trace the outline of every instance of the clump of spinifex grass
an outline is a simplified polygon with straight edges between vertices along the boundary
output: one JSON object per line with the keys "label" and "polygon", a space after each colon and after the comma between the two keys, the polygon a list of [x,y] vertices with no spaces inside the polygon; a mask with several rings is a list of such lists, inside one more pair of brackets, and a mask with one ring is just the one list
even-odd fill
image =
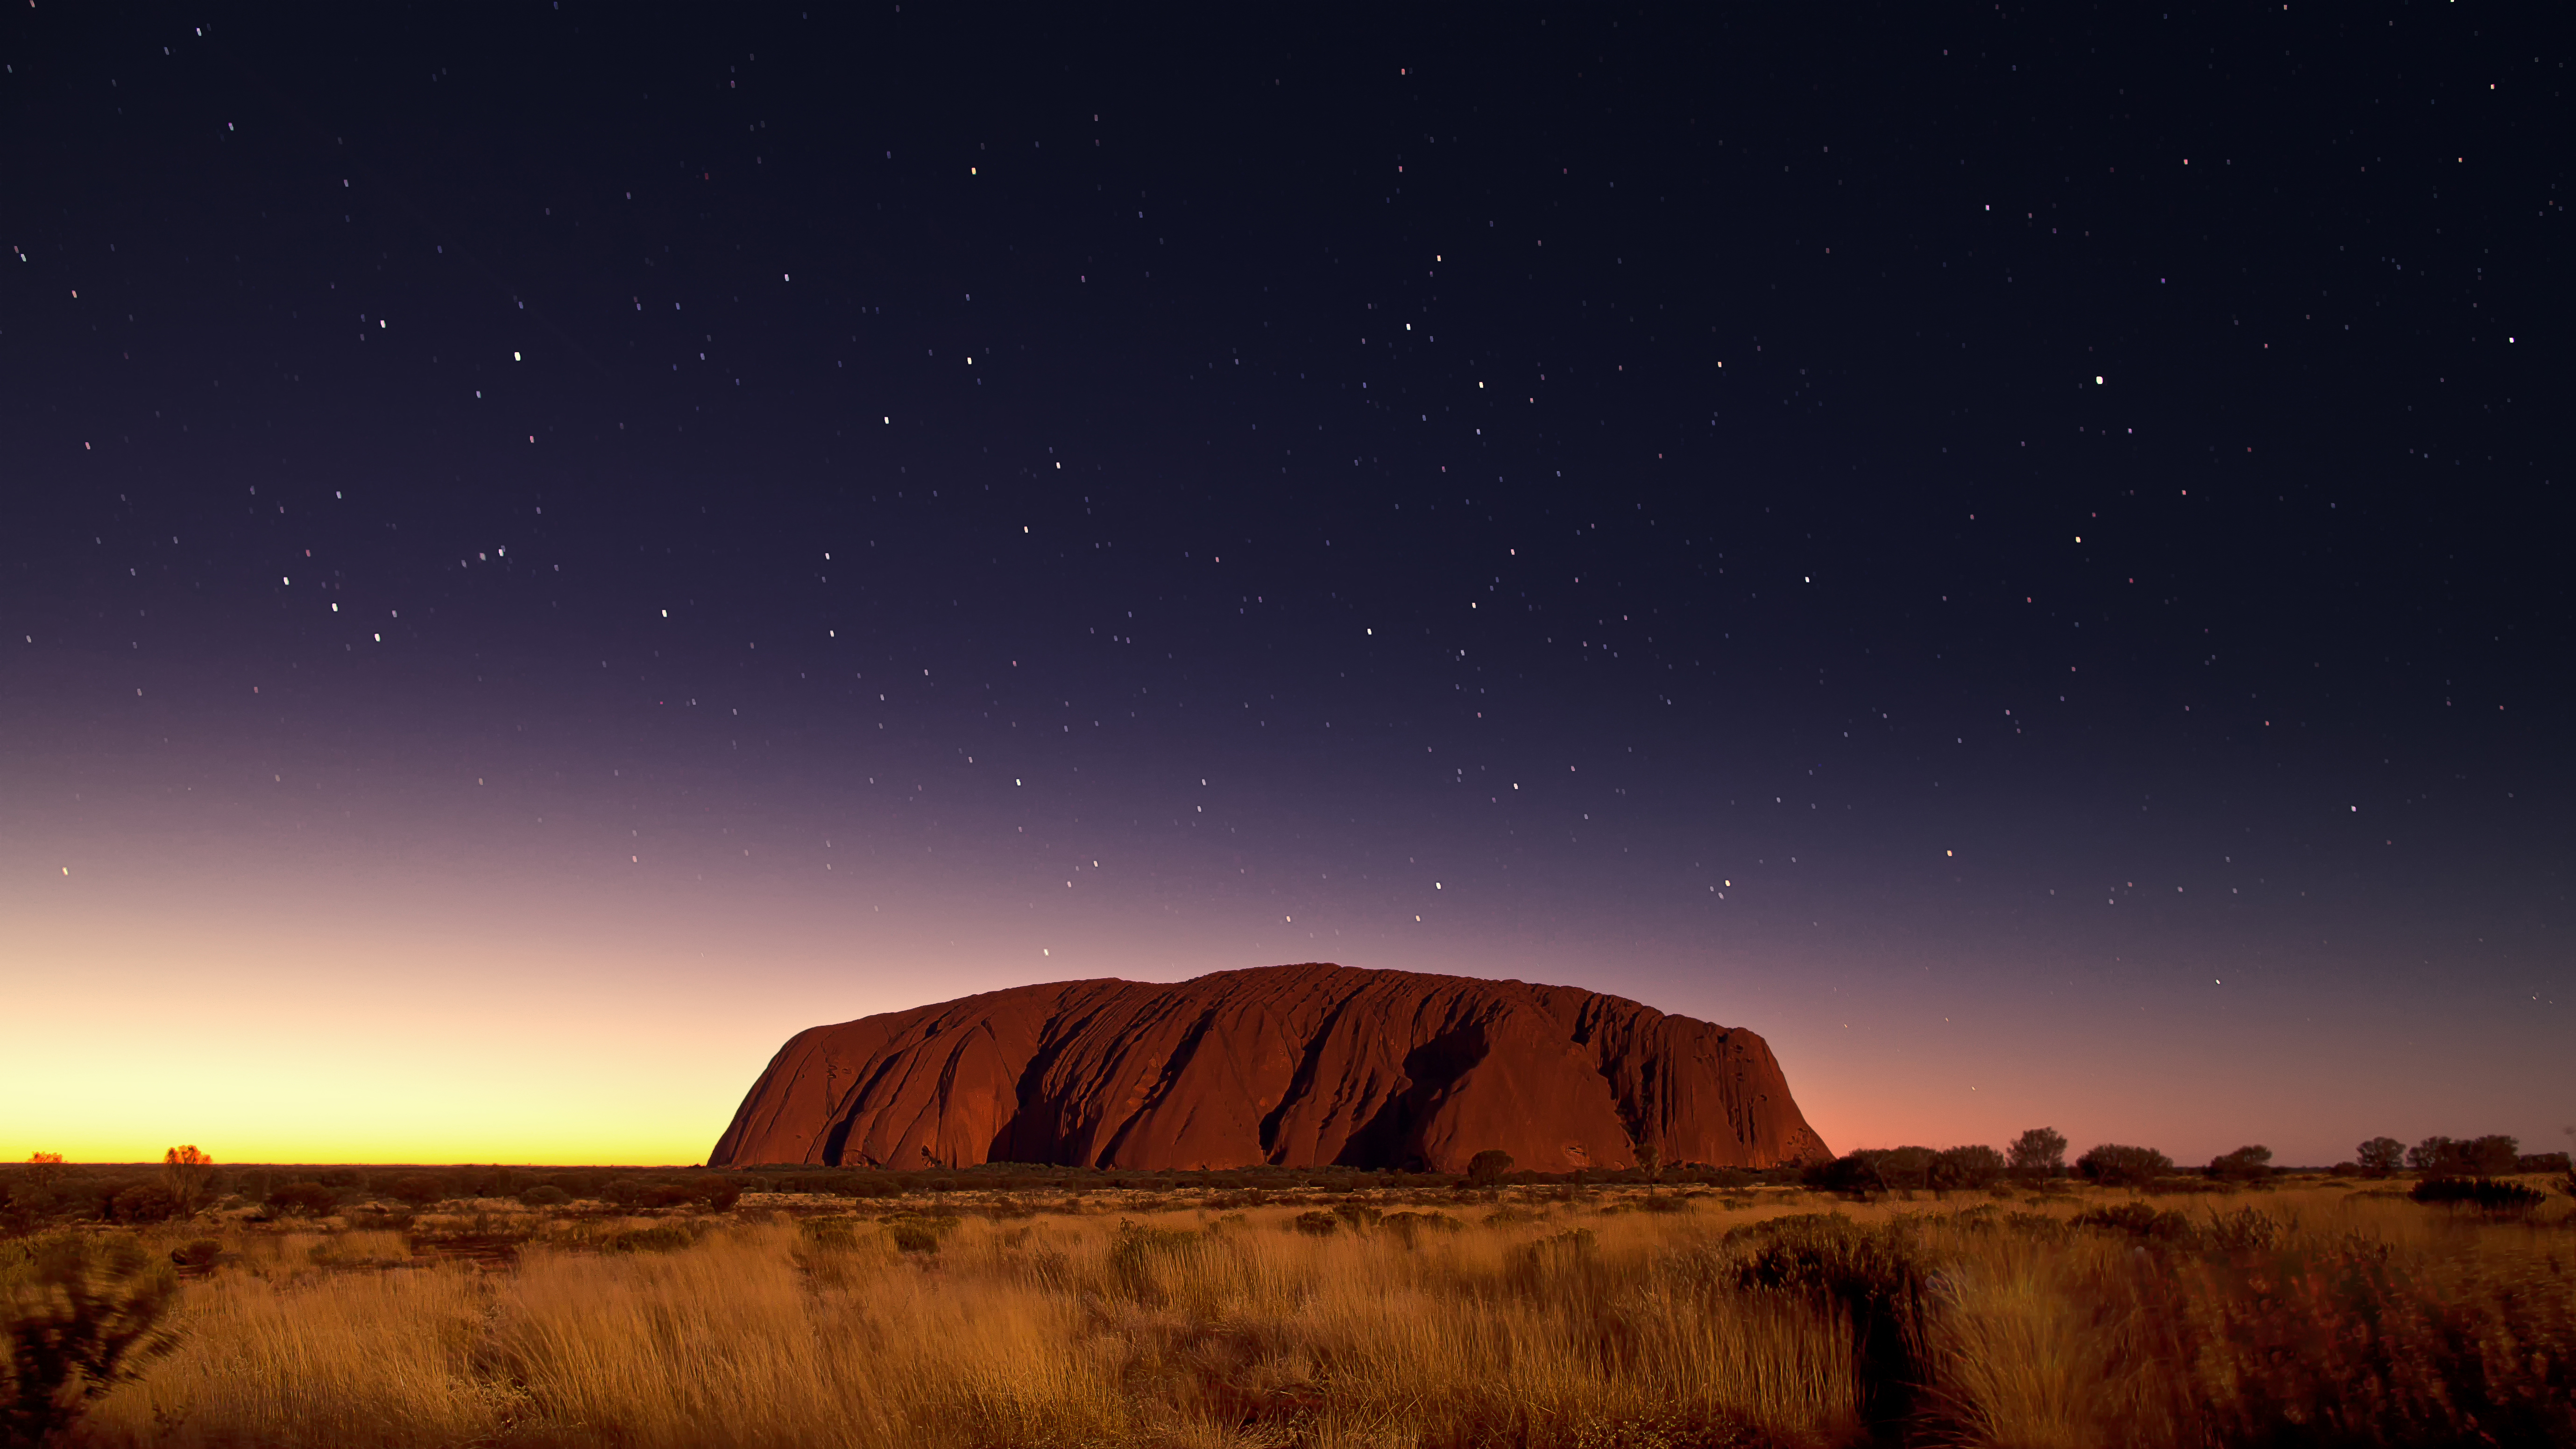
{"label": "clump of spinifex grass", "polygon": [[[516,1257],[456,1257],[436,1232],[351,1231],[310,1215],[228,1225],[179,1292],[177,1352],[102,1398],[80,1433],[94,1445],[848,1446],[1129,1445],[1445,1449],[1483,1446],[1984,1444],[2009,1447],[2576,1443],[2576,1238],[2564,1200],[2505,1214],[2315,1187],[2198,1195],[2176,1208],[2095,1187],[2011,1201],[1843,1204],[1770,1188],[1683,1197],[1653,1186],[1532,1190],[1508,1184],[1438,1201],[1366,1191],[1155,1211],[1144,1194],[1041,1211],[1016,1192],[943,1191],[895,1210],[866,1199],[798,1216],[755,1194],[730,1214],[685,1204],[640,1217],[546,1204],[468,1227],[513,1238]],[[162,1256],[209,1236],[202,1222],[141,1242]]]}

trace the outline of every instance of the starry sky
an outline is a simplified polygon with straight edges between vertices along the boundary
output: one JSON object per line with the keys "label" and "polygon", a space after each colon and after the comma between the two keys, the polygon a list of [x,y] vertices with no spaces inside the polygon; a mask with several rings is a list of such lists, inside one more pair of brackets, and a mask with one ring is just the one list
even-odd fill
{"label": "starry sky", "polygon": [[131,1160],[192,1140],[227,1161],[697,1162],[776,1045],[801,1027],[1024,982],[1315,961],[1571,983],[1763,1033],[1834,1147],[2000,1141],[2034,1124],[2200,1160],[2248,1141],[2328,1164],[2370,1135],[2513,1133],[2543,1151],[2576,1116],[2569,1065],[2568,36],[2548,7],[2458,4],[1333,11],[650,8],[551,1],[504,7],[25,7],[0,20],[0,639],[0,1152]]}

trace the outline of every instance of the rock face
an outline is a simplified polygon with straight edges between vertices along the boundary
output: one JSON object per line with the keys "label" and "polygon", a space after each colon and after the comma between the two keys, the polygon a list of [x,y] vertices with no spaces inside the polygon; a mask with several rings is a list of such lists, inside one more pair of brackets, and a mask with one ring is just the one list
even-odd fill
{"label": "rock face", "polygon": [[1629,1168],[1650,1144],[1665,1163],[1762,1167],[1832,1155],[1800,1114],[1773,1054],[1759,1036],[1574,988],[1310,964],[1221,972],[1170,985],[1101,979],[1019,987],[803,1031],[786,1043],[750,1091],[708,1159],[710,1167],[776,1163],[915,1168],[1009,1161],[1143,1170],[1332,1165],[1462,1172],[1476,1151],[1500,1147],[1523,1169]]}

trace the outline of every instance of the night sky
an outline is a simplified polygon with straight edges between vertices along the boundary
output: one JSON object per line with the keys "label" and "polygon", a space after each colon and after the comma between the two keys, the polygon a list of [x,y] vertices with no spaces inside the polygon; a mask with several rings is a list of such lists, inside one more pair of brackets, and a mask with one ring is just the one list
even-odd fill
{"label": "night sky", "polygon": [[225,1160],[696,1162],[777,1044],[801,1027],[1023,982],[1321,961],[1567,983],[1762,1032],[1832,1146],[1999,1141],[2035,1124],[2200,1159],[2246,1142],[2327,1164],[2370,1135],[2514,1133],[2539,1152],[2576,1116],[2570,1052],[2568,28],[2552,7],[2460,4],[1251,12],[633,7],[570,1],[509,7],[26,7],[0,15],[0,1019],[0,1152],[132,1160],[190,1140]]}

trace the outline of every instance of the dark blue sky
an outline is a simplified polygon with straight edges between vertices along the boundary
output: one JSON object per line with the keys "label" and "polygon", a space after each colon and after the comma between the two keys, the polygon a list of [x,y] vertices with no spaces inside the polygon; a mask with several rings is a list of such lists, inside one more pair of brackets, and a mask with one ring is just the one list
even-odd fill
{"label": "dark blue sky", "polygon": [[[2478,4],[2120,11],[1908,6],[1827,15],[1486,8],[1249,20],[1218,12],[670,11],[577,4],[453,10],[34,8],[0,22],[10,258],[0,264],[0,624],[0,905],[48,925],[20,973],[78,1014],[169,985],[192,912],[222,900],[232,948],[335,902],[367,921],[557,923],[559,940],[459,989],[590,977],[615,930],[730,944],[724,966],[654,965],[664,1022],[730,1012],[698,1052],[712,1121],[788,1029],[984,987],[1086,973],[1168,977],[1296,958],[1566,980],[1765,1032],[1829,1141],[1990,1140],[2041,1120],[2203,1155],[2252,1139],[2319,1161],[2376,1132],[2551,1135],[2576,1106],[2565,1066],[2567,780],[2565,26],[2543,11]],[[296,1028],[329,1036],[399,988],[349,964],[350,1007]],[[134,923],[130,972],[81,955]]]}

